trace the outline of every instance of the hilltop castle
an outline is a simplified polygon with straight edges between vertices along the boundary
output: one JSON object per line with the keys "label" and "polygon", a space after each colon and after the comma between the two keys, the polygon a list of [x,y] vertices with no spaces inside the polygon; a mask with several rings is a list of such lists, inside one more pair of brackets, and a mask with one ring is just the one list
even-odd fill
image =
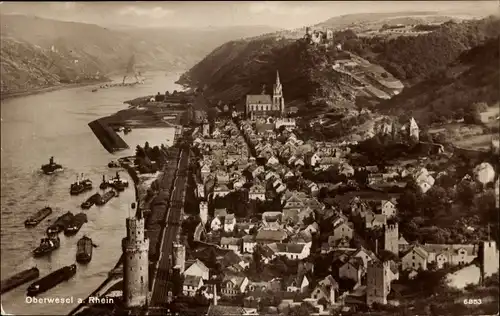
{"label": "hilltop castle", "polygon": [[283,93],[283,88],[280,82],[279,73],[277,70],[276,77],[276,82],[273,89],[273,96],[265,94],[265,89],[263,89],[262,94],[258,95],[247,95],[246,100],[246,116],[253,120],[253,119],[272,116],[284,116],[285,112],[285,107]]}
{"label": "hilltop castle", "polygon": [[[145,236],[145,228],[144,230],[145,221],[141,210],[136,217],[130,217],[126,219],[127,237],[123,238],[122,243],[122,248],[124,256],[123,277],[123,300],[126,307],[140,307],[147,304],[148,292],[148,262],[149,240]],[[135,208],[135,204],[132,204],[132,208]]]}
{"label": "hilltop castle", "polygon": [[[329,44],[333,44],[334,35],[333,30],[329,29],[324,30],[326,31],[320,30],[314,30],[310,27],[306,27],[306,29],[304,37],[309,44],[323,44],[328,46]],[[342,44],[338,43],[336,45],[336,49],[339,51],[343,50],[342,49]]]}

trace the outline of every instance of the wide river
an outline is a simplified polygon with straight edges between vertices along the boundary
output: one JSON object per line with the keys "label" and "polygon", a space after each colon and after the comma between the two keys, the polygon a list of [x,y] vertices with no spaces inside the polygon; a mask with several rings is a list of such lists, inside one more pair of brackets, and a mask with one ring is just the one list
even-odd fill
{"label": "wide river", "polygon": [[[38,297],[73,297],[75,303],[43,305],[26,303],[26,290],[30,283],[25,284],[1,296],[1,305],[6,313],[17,315],[64,315],[77,305],[77,300],[85,298],[104,281],[109,270],[115,265],[121,254],[121,240],[125,235],[125,219],[129,214],[129,204],[135,200],[133,185],[103,207],[93,207],[87,211],[88,221],[76,236],[67,237],[60,233],[61,246],[49,256],[36,259],[30,253],[39,243],[51,221],[68,210],[76,214],[81,211],[79,205],[88,197],[97,191],[103,175],[112,176],[115,171],[107,168],[107,163],[121,156],[133,153],[136,145],[148,141],[152,146],[162,144],[171,145],[174,133],[172,128],[148,130],[134,130],[123,138],[131,148],[113,155],[104,149],[87,124],[91,121],[128,107],[122,102],[137,97],[181,89],[175,82],[179,77],[179,73],[148,73],[144,84],[131,87],[118,87],[92,92],[90,86],[62,90],[3,100],[1,106],[1,279],[6,278],[29,267],[38,266],[41,277],[61,267],[75,263],[76,243],[84,234],[90,236],[98,247],[94,249],[92,261],[86,266],[78,265],[76,275],[71,279],[46,292]],[[69,195],[69,187],[79,173],[83,173],[94,182],[94,190],[75,197]],[[35,228],[27,229],[23,223],[27,216],[48,205],[52,207],[55,212]],[[54,156],[56,162],[64,166],[64,172],[46,176],[40,172],[41,165],[47,163],[50,156]],[[121,175],[129,179],[124,170]]]}

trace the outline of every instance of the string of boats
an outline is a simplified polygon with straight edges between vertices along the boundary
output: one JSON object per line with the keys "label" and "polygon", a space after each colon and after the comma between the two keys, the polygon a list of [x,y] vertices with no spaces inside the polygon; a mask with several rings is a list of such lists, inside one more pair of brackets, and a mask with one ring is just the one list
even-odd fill
{"label": "string of boats", "polygon": [[[41,238],[39,246],[33,250],[32,254],[36,258],[45,257],[60,247],[60,240],[59,235],[62,231],[66,236],[71,236],[76,235],[87,221],[87,215],[82,212],[75,215],[69,211],[64,214],[60,215],[54,222],[50,224],[46,230],[46,236]],[[113,198],[118,196],[120,192],[124,191],[129,185],[128,180],[120,178],[118,170],[115,176],[107,180],[104,175],[99,188],[105,192],[101,195],[98,191],[80,204],[81,210],[87,210],[94,206],[103,206]],[[51,289],[59,284],[72,278],[76,273],[76,263],[57,270],[36,281],[29,286],[27,290],[27,296],[35,296]],[[1,281],[0,290],[0,294],[7,292],[21,285],[39,278],[40,272],[37,267],[32,267]],[[89,236],[83,236],[77,243],[76,262],[82,264],[87,264],[92,260],[93,248],[98,247]],[[75,196],[93,190],[93,182],[82,174],[76,177],[76,181],[70,185],[69,191],[70,195]],[[27,218],[24,223],[27,228],[34,227],[38,225],[46,218],[53,213],[53,209],[48,205]],[[52,156],[49,162],[41,167],[43,173],[47,174],[51,174],[55,172],[64,171],[62,165],[55,163]],[[113,161],[108,164],[108,168],[118,168],[122,166],[117,162]]]}

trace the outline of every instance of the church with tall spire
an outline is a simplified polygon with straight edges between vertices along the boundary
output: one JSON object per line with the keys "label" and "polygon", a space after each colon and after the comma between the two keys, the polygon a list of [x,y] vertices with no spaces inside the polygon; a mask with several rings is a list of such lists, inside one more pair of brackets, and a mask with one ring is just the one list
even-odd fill
{"label": "church with tall spire", "polygon": [[258,95],[247,95],[246,102],[245,112],[247,117],[251,119],[261,118],[276,117],[281,117],[285,116],[285,107],[283,93],[283,88],[281,82],[280,83],[279,70],[276,73],[276,81],[273,87],[273,94],[271,95],[265,94],[265,88],[263,89],[262,94]]}

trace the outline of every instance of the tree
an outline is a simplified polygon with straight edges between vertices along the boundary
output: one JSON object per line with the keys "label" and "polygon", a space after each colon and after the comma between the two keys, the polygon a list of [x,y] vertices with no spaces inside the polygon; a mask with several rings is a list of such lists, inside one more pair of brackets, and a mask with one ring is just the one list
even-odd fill
{"label": "tree", "polygon": [[310,315],[312,311],[312,307],[310,304],[306,303],[302,303],[300,306],[291,308],[288,314],[288,316],[308,316]]}
{"label": "tree", "polygon": [[439,215],[447,212],[449,208],[448,199],[446,190],[438,186],[434,185],[426,194],[423,200],[422,207],[423,215],[429,218],[433,218]]}
{"label": "tree", "polygon": [[262,249],[260,245],[256,245],[255,247],[252,255],[254,263],[255,263],[256,270],[258,273],[262,272],[263,268],[262,263]]}
{"label": "tree", "polygon": [[311,212],[308,217],[304,218],[303,223],[303,224],[307,226],[313,224],[315,221],[314,216]]}
{"label": "tree", "polygon": [[482,124],[481,117],[479,110],[475,105],[467,106],[464,110],[464,123],[469,124]]}
{"label": "tree", "polygon": [[467,206],[471,206],[473,203],[476,190],[474,184],[468,181],[463,181],[458,184],[457,188],[456,193],[458,199],[463,205]]}
{"label": "tree", "polygon": [[488,111],[488,104],[485,102],[476,102],[478,103],[474,103],[473,106],[475,109],[481,113]]}
{"label": "tree", "polygon": [[136,152],[135,154],[136,158],[145,158],[145,153],[143,148],[139,145],[137,145],[136,148]]}

